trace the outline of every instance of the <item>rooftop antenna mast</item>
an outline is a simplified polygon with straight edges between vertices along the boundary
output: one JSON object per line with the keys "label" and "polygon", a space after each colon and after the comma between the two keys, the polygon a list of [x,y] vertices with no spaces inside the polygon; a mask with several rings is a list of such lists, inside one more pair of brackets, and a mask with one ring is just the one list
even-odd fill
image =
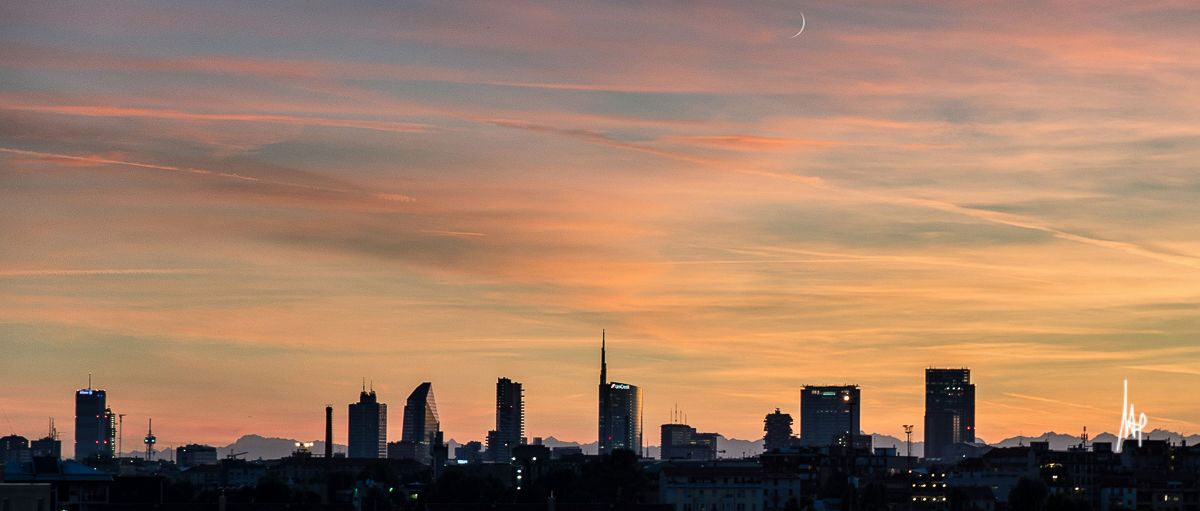
{"label": "rooftop antenna mast", "polygon": [[146,452],[145,456],[147,461],[152,461],[155,452],[153,447],[156,443],[156,438],[152,431],[152,418],[150,418],[148,424],[148,433],[145,438],[144,441],[146,448]]}
{"label": "rooftop antenna mast", "polygon": [[906,424],[903,426],[906,437],[906,457],[912,457],[912,436],[914,425]]}
{"label": "rooftop antenna mast", "polygon": [[607,384],[606,361],[606,330],[602,328],[602,339],[601,362],[601,385]]}
{"label": "rooftop antenna mast", "polygon": [[118,414],[118,443],[117,456],[119,459],[123,450],[123,419],[126,414]]}

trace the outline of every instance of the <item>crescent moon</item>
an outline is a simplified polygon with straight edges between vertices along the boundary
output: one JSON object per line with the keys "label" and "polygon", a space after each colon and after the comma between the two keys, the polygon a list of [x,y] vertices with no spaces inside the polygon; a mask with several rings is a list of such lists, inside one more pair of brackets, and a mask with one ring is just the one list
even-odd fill
{"label": "crescent moon", "polygon": [[797,33],[790,37],[791,38],[795,38],[802,34],[806,25],[806,20],[803,13],[801,12],[800,12],[802,23],[800,30]]}

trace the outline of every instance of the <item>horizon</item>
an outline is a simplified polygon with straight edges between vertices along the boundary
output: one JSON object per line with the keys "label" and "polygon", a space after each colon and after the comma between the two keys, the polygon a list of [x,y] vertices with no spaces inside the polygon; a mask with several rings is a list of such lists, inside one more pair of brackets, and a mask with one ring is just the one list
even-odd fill
{"label": "horizon", "polygon": [[[315,409],[321,412],[315,429],[312,424],[302,428],[278,429],[272,432],[252,431],[244,431],[235,436],[216,441],[213,437],[202,440],[176,438],[168,431],[168,436],[163,437],[161,423],[156,435],[161,452],[186,444],[199,444],[219,447],[231,445],[248,436],[255,436],[267,439],[294,440],[303,441],[311,439],[315,442],[323,442],[324,422],[324,403]],[[1030,435],[1020,431],[1016,434],[992,437],[996,440],[990,440],[988,435],[977,435],[976,441],[992,445],[1019,438],[1031,439],[1057,435],[1079,438],[1079,434],[1065,433],[1052,429],[1047,429]],[[402,421],[396,420],[403,417],[404,406],[402,398],[397,400],[401,404],[389,407],[388,415],[393,417],[389,422],[387,438],[389,442],[399,440]],[[338,413],[339,407],[334,404],[334,446],[346,446],[346,406],[352,403],[341,406],[342,414]],[[659,447],[653,439],[657,438],[658,427],[663,424],[688,424],[695,428],[697,425],[673,420],[649,423],[645,432],[646,446],[652,448]],[[552,433],[546,434],[526,434],[527,438],[531,440],[535,437],[582,445],[596,444],[596,439],[578,439]],[[73,436],[68,437],[67,432],[74,433],[69,422],[67,428],[59,428],[55,417],[55,430],[61,439],[64,456],[74,454]],[[1151,439],[1151,435],[1155,433],[1181,436],[1185,438],[1200,435],[1199,431],[1173,430],[1168,427],[1156,426],[1148,429],[1145,433],[1145,439]],[[713,432],[730,441],[762,442],[762,435],[741,437],[723,432],[718,428],[709,428],[697,427],[698,430]],[[445,436],[448,442],[486,441],[486,429],[474,436],[457,437],[453,435]],[[874,431],[864,428],[861,433],[870,436],[884,436],[904,441],[904,432],[897,433],[886,431]],[[1110,431],[1104,426],[1100,426],[1099,433],[1094,426],[1089,434],[1091,439],[1104,435],[1118,437],[1119,432]],[[785,413],[793,414],[795,421],[795,433],[798,438],[800,431],[799,395],[800,391],[798,387],[796,409]],[[310,437],[287,432],[306,429],[320,430],[321,434]],[[109,398],[113,396],[110,390],[98,385],[90,385],[76,390],[104,390]],[[131,439],[136,443],[141,437],[137,429],[137,416],[130,420],[134,428]],[[42,438],[43,434],[29,434],[15,430],[10,433],[31,439]],[[360,382],[359,390],[365,392],[368,386],[374,392],[375,382],[370,380]],[[923,445],[925,440],[914,432],[913,445]],[[145,450],[131,450],[125,449],[124,454],[143,452]],[[382,396],[378,396],[381,404],[390,404]],[[114,408],[114,413],[121,413],[120,408]],[[434,391],[436,400],[437,389],[435,382]],[[685,414],[684,410],[671,413]],[[438,410],[445,410],[439,403]],[[113,401],[109,400],[109,406],[112,407]],[[143,417],[148,420],[154,416]],[[69,401],[73,401],[74,393]]]}
{"label": "horizon", "polygon": [[847,382],[862,386],[860,428],[902,438],[905,423],[923,440],[925,367],[969,367],[976,387],[974,427],[982,438],[1006,438],[1030,431],[1117,430],[1123,421],[1122,382],[1150,428],[1200,434],[1200,402],[1180,391],[1200,383],[1200,157],[1200,49],[1193,37],[1196,6],[1175,0],[1090,6],[1060,0],[1039,5],[864,2],[672,2],[644,5],[585,0],[569,4],[462,2],[311,4],[118,0],[102,4],[5,3],[0,14],[0,427],[38,436],[52,416],[69,440],[74,394],[90,372],[139,439],[150,416],[166,441],[213,443],[251,432],[288,438],[323,437],[322,407],[334,404],[336,439],[346,440],[346,409],[365,377],[396,415],[417,383],[432,381],[446,438],[482,438],[495,424],[493,384],[502,375],[525,384],[526,435],[595,438],[601,329],[607,329],[608,378],[641,387],[648,426],[685,409],[693,427],[738,438],[761,437],[763,416],[779,407],[798,420],[802,384]]}

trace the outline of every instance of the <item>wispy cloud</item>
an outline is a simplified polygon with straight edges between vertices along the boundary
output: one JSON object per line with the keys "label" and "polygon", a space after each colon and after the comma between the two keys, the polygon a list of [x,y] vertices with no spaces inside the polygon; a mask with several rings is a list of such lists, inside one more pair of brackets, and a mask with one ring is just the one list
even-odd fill
{"label": "wispy cloud", "polygon": [[307,190],[361,196],[367,196],[393,202],[410,202],[416,199],[401,194],[391,193],[372,192],[361,190],[304,184],[206,169],[120,160],[91,156],[82,156],[34,151],[19,149],[0,147],[0,152],[23,156],[64,160],[102,165],[113,165],[183,173],[229,179],[255,184],[274,185]]}

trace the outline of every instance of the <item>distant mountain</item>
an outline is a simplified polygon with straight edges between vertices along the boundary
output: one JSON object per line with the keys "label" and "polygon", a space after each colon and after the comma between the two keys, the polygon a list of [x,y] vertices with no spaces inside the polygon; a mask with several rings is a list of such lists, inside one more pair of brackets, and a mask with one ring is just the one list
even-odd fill
{"label": "distant mountain", "polygon": [[[245,435],[228,445],[218,447],[218,456],[222,458],[231,453],[247,453],[240,457],[247,459],[277,459],[291,455],[295,449],[296,439],[277,438],[251,434]],[[1074,435],[1049,432],[1036,436],[1016,436],[987,444],[996,447],[1013,447],[1039,441],[1048,441],[1052,450],[1064,450],[1079,443],[1080,439]],[[735,439],[718,435],[718,457],[723,458],[738,458],[760,454],[763,448],[762,439],[750,440]],[[1167,440],[1175,444],[1185,442],[1189,445],[1200,445],[1200,434],[1185,435],[1161,429],[1155,429],[1144,435],[1144,439]],[[584,454],[597,454],[597,442],[582,443],[560,440],[551,436],[543,439],[543,444],[550,448],[565,447],[580,447]],[[895,447],[899,455],[905,455],[905,444],[903,439],[884,434],[872,433],[872,446],[879,448]],[[1091,438],[1092,442],[1116,442],[1115,435],[1105,432]],[[924,455],[924,444],[920,441],[914,441],[912,447],[913,455],[920,457]],[[647,446],[647,457],[658,458],[660,452],[659,445]],[[462,444],[451,438],[447,441],[450,456],[454,457],[455,449]],[[319,455],[324,451],[324,441],[314,441],[313,452]],[[334,444],[334,453],[346,453],[346,445]],[[165,449],[159,452],[159,457],[170,459],[173,454]],[[125,456],[138,457],[143,456],[143,451],[130,451]]]}
{"label": "distant mountain", "polygon": [[[245,459],[277,459],[289,456],[296,450],[295,444],[299,441],[295,439],[272,438],[251,434],[241,437],[231,444],[224,446],[218,447],[218,457],[222,458],[231,453],[247,453],[239,457]],[[323,455],[325,443],[321,441],[314,441],[312,452]],[[346,453],[346,446],[335,443],[333,451],[337,453]]]}
{"label": "distant mountain", "polygon": [[[875,448],[888,448],[895,447],[898,455],[903,456],[908,455],[906,452],[906,445],[904,440],[886,434],[872,433],[872,446]],[[924,442],[914,440],[912,444],[912,456],[923,457],[924,453]]]}
{"label": "distant mountain", "polygon": [[757,456],[763,452],[763,441],[761,438],[756,440],[743,440],[723,437],[723,435],[718,435],[717,441],[719,458],[740,458],[753,456]]}
{"label": "distant mountain", "polygon": [[[744,456],[753,456],[762,452],[762,439],[750,441],[750,440],[731,439],[718,435],[718,457],[723,458],[740,458]],[[564,447],[580,447],[584,454],[595,455],[598,451],[598,442],[592,442],[582,444],[577,442],[560,440],[552,436],[543,439],[543,445],[553,448]],[[649,445],[646,450],[646,457],[658,458],[660,454],[660,447],[656,445]]]}
{"label": "distant mountain", "polygon": [[1022,445],[1027,446],[1032,442],[1049,442],[1051,450],[1065,450],[1071,446],[1078,445],[1081,439],[1078,436],[1053,432],[1047,432],[1035,437],[1023,436],[1018,436],[1004,439],[991,445],[995,447],[1013,447]]}

